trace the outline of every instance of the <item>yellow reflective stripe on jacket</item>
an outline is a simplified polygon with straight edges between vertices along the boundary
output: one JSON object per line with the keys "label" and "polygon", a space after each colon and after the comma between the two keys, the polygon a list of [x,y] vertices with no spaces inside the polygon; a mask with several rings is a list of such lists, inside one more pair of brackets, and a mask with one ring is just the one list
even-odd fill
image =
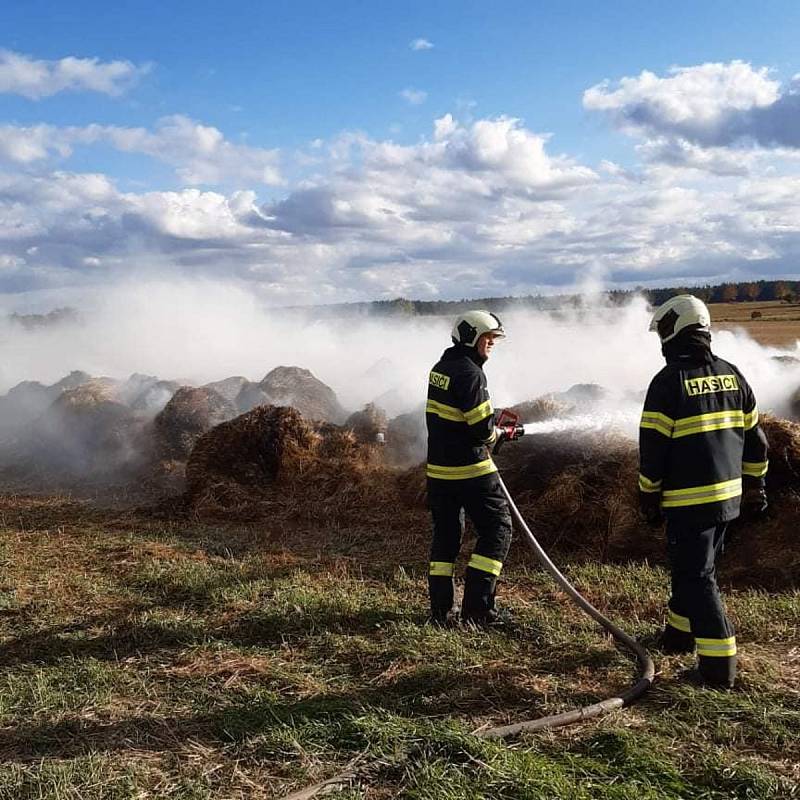
{"label": "yellow reflective stripe on jacket", "polygon": [[752,411],[744,414],[744,426],[745,430],[750,430],[758,424],[759,420],[759,415],[757,407],[754,407]]}
{"label": "yellow reflective stripe on jacket", "polygon": [[443,466],[431,464],[427,464],[426,473],[428,477],[446,480],[461,480],[485,475],[497,471],[497,468],[491,458],[473,464],[462,466]]}
{"label": "yellow reflective stripe on jacket", "polygon": [[656,430],[666,436],[671,438],[675,421],[671,418],[659,412],[643,411],[640,423],[640,427]]}
{"label": "yellow reflective stripe on jacket", "polygon": [[769,461],[765,461],[763,462],[742,462],[742,474],[745,475],[758,478],[767,475]]}
{"label": "yellow reflective stripe on jacket", "polygon": [[735,636],[721,639],[705,638],[696,638],[697,652],[698,656],[715,657],[730,657],[736,655],[737,651]]}
{"label": "yellow reflective stripe on jacket", "polygon": [[668,624],[672,627],[682,632],[691,633],[691,626],[689,618],[676,614],[672,609],[668,609]]}
{"label": "yellow reflective stripe on jacket", "polygon": [[437,416],[450,421],[461,422],[465,422],[465,417],[463,413],[460,409],[441,403],[428,398],[426,405],[426,412],[435,414]]}
{"label": "yellow reflective stripe on jacket", "polygon": [[745,424],[743,411],[739,410],[727,410],[729,411],[713,412],[684,418],[676,419],[672,437],[676,438],[716,430],[734,428],[743,428]]}
{"label": "yellow reflective stripe on jacket", "polygon": [[491,415],[495,412],[492,407],[491,401],[487,400],[474,408],[464,413],[464,417],[469,425],[473,425]]}
{"label": "yellow reflective stripe on jacket", "polygon": [[662,507],[676,507],[696,505],[721,501],[740,496],[742,492],[742,478],[738,478],[714,484],[671,490],[665,490],[662,495]]}
{"label": "yellow reflective stripe on jacket", "polygon": [[640,490],[646,493],[651,493],[660,492],[662,485],[662,480],[652,481],[642,474],[639,473],[638,485]]}
{"label": "yellow reflective stripe on jacket", "polygon": [[468,562],[468,566],[497,576],[500,574],[503,565],[502,562],[482,556],[478,554],[473,554]]}
{"label": "yellow reflective stripe on jacket", "polygon": [[448,562],[430,561],[429,575],[434,576],[452,577],[454,575],[455,567],[455,563]]}

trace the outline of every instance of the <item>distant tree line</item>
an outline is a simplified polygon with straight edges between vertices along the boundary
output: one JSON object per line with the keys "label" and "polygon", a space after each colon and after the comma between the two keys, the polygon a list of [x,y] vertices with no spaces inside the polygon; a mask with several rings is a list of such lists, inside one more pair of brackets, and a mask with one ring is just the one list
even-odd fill
{"label": "distant tree line", "polygon": [[[556,310],[572,307],[582,307],[586,301],[580,294],[505,296],[454,300],[438,300],[430,301],[402,298],[314,307],[315,313],[336,316],[343,314],[365,314],[377,316],[408,316],[455,315],[472,308],[481,307],[498,313],[516,309]],[[800,281],[770,281],[761,280],[753,282],[726,283],[714,285],[655,288],[638,287],[632,290],[613,289],[604,293],[610,302],[620,305],[628,301],[633,294],[644,295],[652,305],[659,305],[675,295],[690,293],[709,303],[768,301],[798,302],[800,298]]]}
{"label": "distant tree line", "polygon": [[[691,293],[708,303],[768,301],[782,301],[790,303],[797,302],[800,295],[800,281],[770,281],[761,280],[752,282],[730,283],[690,287],[673,287],[658,289],[637,289],[636,291],[648,298],[652,304],[657,305],[678,294]],[[615,291],[608,294],[614,295]]]}
{"label": "distant tree line", "polygon": [[11,313],[7,318],[12,325],[17,325],[28,330],[32,330],[50,327],[55,325],[70,324],[80,322],[80,315],[75,309],[68,307],[64,307],[55,309],[45,314],[27,314]]}

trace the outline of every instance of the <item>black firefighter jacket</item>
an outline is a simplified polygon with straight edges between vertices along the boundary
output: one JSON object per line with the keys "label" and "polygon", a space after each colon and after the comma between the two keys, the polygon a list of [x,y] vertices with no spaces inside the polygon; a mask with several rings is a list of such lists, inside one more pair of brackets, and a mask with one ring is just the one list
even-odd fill
{"label": "black firefighter jacket", "polygon": [[454,481],[478,477],[498,471],[486,448],[495,440],[494,414],[480,358],[474,349],[461,345],[456,345],[446,350],[429,375],[426,415],[428,440],[427,476],[432,479]]}
{"label": "black firefighter jacket", "polygon": [[738,517],[744,479],[748,486],[763,487],[768,466],[766,437],[760,427],[756,400],[746,380],[733,364],[707,352],[701,356],[671,361],[654,377],[647,392],[640,428],[640,493],[661,493],[661,507],[668,518],[709,526],[728,521]]}

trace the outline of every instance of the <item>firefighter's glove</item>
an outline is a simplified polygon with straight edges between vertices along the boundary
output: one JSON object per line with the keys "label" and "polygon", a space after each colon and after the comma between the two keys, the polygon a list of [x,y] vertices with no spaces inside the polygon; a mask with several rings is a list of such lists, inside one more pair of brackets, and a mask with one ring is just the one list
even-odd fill
{"label": "firefighter's glove", "polygon": [[640,510],[648,526],[655,528],[661,526],[664,519],[661,507],[661,492],[639,492],[639,500]]}
{"label": "firefighter's glove", "polygon": [[765,488],[757,487],[745,489],[742,499],[742,517],[747,520],[754,521],[763,517],[768,507],[768,502]]}

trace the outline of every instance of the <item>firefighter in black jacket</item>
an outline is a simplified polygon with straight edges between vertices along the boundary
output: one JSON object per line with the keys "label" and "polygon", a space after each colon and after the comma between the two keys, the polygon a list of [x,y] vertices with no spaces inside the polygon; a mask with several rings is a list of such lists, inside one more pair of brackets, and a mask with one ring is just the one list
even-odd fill
{"label": "firefighter in black jacket", "polygon": [[509,509],[499,486],[496,467],[487,449],[496,439],[493,409],[482,367],[497,339],[505,336],[501,321],[488,311],[469,311],[457,320],[452,332],[453,346],[447,349],[429,374],[426,416],[428,435],[427,479],[428,500],[433,520],[433,538],[430,557],[429,590],[433,624],[444,624],[454,619],[454,570],[463,534],[463,512],[468,515],[476,529],[477,541],[466,570],[461,616],[464,621],[485,624],[499,620],[494,604],[496,583],[511,542],[511,521]]}
{"label": "firefighter in black jacket", "polygon": [[713,354],[710,347],[710,315],[704,303],[690,294],[672,298],[656,310],[650,329],[658,332],[667,364],[653,379],[648,390],[641,419],[639,493],[642,510],[650,525],[659,525],[665,516],[671,575],[671,595],[661,645],[666,652],[691,652],[696,647],[698,658],[696,675],[703,684],[732,688],[736,673],[736,641],[733,628],[725,613],[716,580],[715,562],[723,544],[727,524],[743,511],[756,517],[768,507],[763,483],[768,468],[766,439],[759,425],[758,410],[753,392],[738,368]]}

